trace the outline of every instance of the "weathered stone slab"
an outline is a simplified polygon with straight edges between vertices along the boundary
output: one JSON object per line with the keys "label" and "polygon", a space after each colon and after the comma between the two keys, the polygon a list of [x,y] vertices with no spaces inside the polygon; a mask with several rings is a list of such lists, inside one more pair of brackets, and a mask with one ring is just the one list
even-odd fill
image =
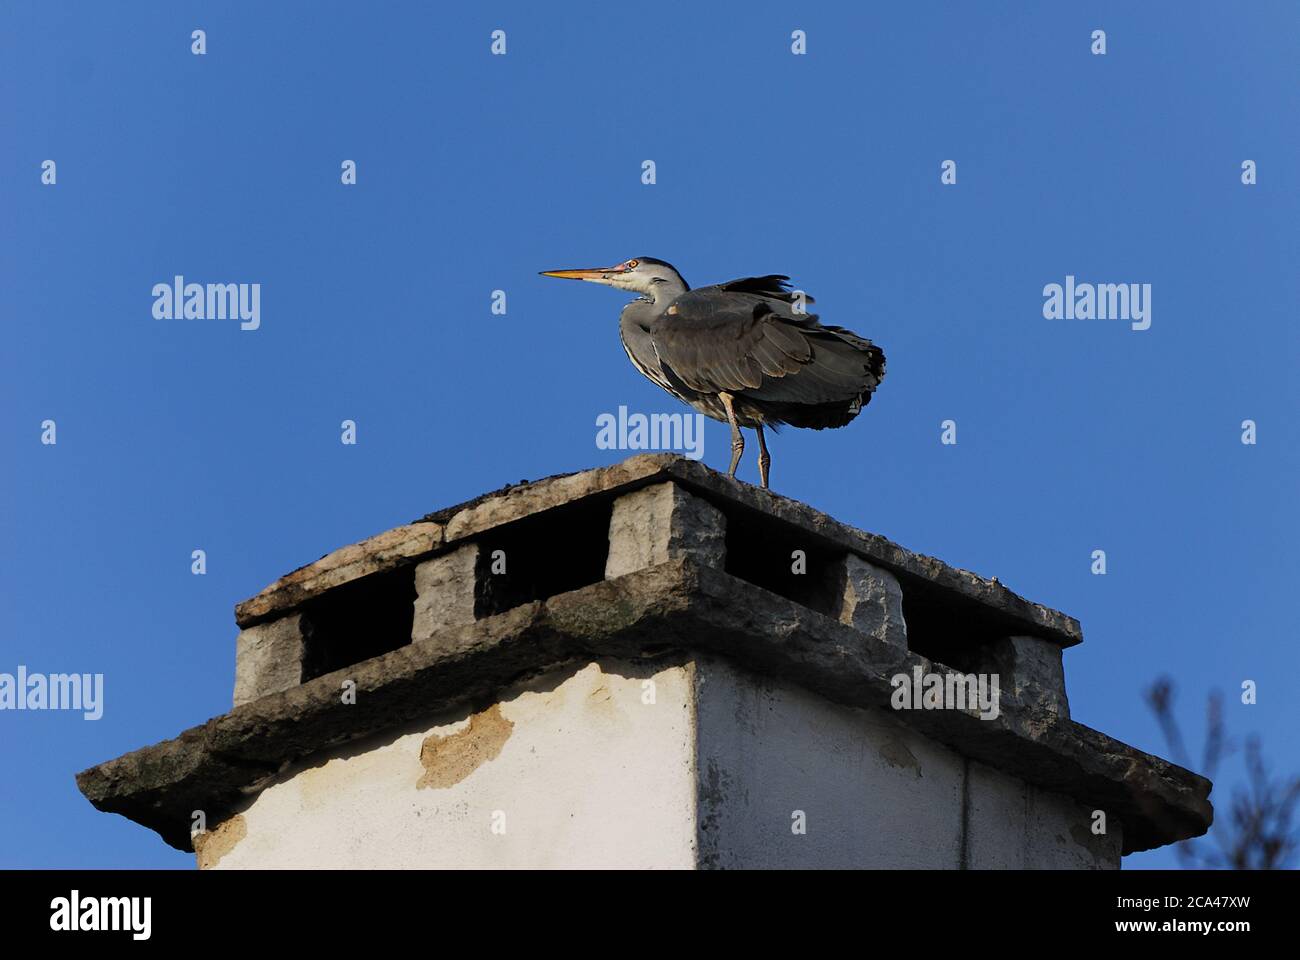
{"label": "weathered stone slab", "polygon": [[673,483],[659,483],[625,494],[615,501],[611,516],[606,578],[613,578],[673,559],[692,557],[701,563],[721,568],[725,560],[726,544],[726,521],[722,513],[714,506]]}
{"label": "weathered stone slab", "polygon": [[786,522],[817,538],[827,547],[855,552],[868,561],[891,571],[902,580],[922,580],[980,603],[1006,618],[1008,635],[1019,632],[1041,636],[1066,647],[1082,642],[1082,631],[1077,619],[1021,597],[999,582],[951,566],[935,558],[916,554],[885,538],[843,524],[805,504],[727,476],[696,461],[677,454],[642,454],[611,466],[510,486],[467,502],[426,515],[426,521],[446,524],[446,542],[470,537],[503,524],[591,496],[614,494],[673,479],[724,510],[736,505]]}
{"label": "weathered stone slab", "polygon": [[715,496],[789,523],[822,540],[825,545],[852,551],[874,564],[887,568],[900,578],[922,580],[962,595],[1028,627],[1024,632],[1042,636],[1065,647],[1082,642],[1081,626],[1076,619],[1058,611],[1027,600],[1010,590],[995,579],[986,579],[968,571],[952,567],[938,559],[914,553],[884,538],[841,523],[805,504],[729,477],[691,459],[676,456],[665,470],[666,474],[705,496]]}
{"label": "weathered stone slab", "polygon": [[429,516],[446,517],[446,542],[451,543],[502,525],[598,494],[621,491],[666,478],[666,470],[678,457],[668,454],[647,454],[633,457],[612,466],[565,475],[506,488],[498,493],[479,498],[460,507],[438,512]]}
{"label": "weathered stone slab", "polygon": [[888,571],[870,564],[854,554],[847,554],[844,561],[845,585],[840,621],[884,642],[897,651],[900,659],[908,653],[906,627],[902,605],[902,590],[896,578]]}
{"label": "weathered stone slab", "polygon": [[253,597],[236,605],[235,618],[238,626],[248,626],[290,609],[337,586],[371,574],[388,570],[438,549],[443,543],[443,528],[437,523],[418,522],[390,530],[335,551],[282,577]]}
{"label": "weathered stone slab", "polygon": [[449,627],[473,623],[475,618],[476,574],[480,550],[478,543],[470,543],[450,552],[423,562],[415,570],[416,597],[412,627],[412,641],[427,640]]}
{"label": "weathered stone slab", "polygon": [[850,551],[896,575],[906,590],[909,581],[922,581],[973,600],[1004,618],[1007,635],[1036,635],[1065,647],[1082,641],[1079,621],[1060,612],[1024,599],[998,582],[950,566],[937,559],[916,554],[884,538],[843,524],[804,504],[728,477],[696,461],[674,454],[642,454],[611,466],[515,485],[427,515],[423,519],[334,552],[290,574],[235,607],[237,624],[246,626],[292,608],[330,588],[368,574],[383,571],[513,521],[594,496],[616,495],[672,479],[724,511],[739,507],[793,525],[833,549]]}
{"label": "weathered stone slab", "polygon": [[1070,714],[1064,674],[1062,650],[1059,645],[1032,636],[1011,636],[991,644],[990,655],[1000,676],[1001,696],[1004,703],[1011,701],[1024,708],[1040,709],[1067,719]]}
{"label": "weathered stone slab", "polygon": [[240,632],[236,642],[236,678],[233,698],[234,706],[296,686],[301,682],[306,643],[310,632],[310,625],[301,614],[288,614],[280,619],[253,625]]}

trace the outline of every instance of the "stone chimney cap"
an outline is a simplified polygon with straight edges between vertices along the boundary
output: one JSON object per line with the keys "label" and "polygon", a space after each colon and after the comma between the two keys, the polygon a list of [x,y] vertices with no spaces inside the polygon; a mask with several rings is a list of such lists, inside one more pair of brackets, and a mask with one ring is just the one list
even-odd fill
{"label": "stone chimney cap", "polygon": [[1027,632],[1067,647],[1083,642],[1079,621],[1057,610],[1029,601],[1004,586],[996,577],[988,579],[911,551],[883,537],[846,525],[800,502],[733,479],[679,454],[645,454],[605,467],[509,485],[335,551],[280,578],[254,596],[235,605],[235,622],[243,628],[278,616],[343,583],[402,565],[520,519],[597,495],[610,497],[653,484],[671,480],[717,504],[760,513],[785,521],[825,547],[850,551],[906,580],[926,581],[979,604]]}
{"label": "stone chimney cap", "polygon": [[[1121,824],[1124,854],[1203,834],[1212,820],[1209,780],[1070,720],[1060,652],[1083,639],[1078,621],[978,576],[836,521],[804,504],[728,478],[682,456],[644,455],[611,466],[507,487],[339,550],[295,571],[235,608],[239,626],[236,708],[169,739],[79,773],[78,787],[97,808],[139,821],[178,849],[189,849],[193,810],[217,822],[298,762],[322,751],[466,705],[492,703],[509,685],[562,666],[611,657],[631,660],[681,655],[723,658],[754,674],[775,677],[847,707],[888,709],[899,674],[1002,675],[1001,712],[991,718],[969,709],[898,710],[897,721],[973,760],[1107,813]],[[791,546],[807,554],[809,576],[789,577]],[[496,553],[509,554],[513,581],[488,569]],[[339,690],[350,685],[356,697],[344,703]]]}

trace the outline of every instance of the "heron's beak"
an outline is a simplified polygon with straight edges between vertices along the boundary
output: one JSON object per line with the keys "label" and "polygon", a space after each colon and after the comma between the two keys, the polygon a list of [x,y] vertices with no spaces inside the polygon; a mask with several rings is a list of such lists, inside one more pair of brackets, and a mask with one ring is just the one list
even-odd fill
{"label": "heron's beak", "polygon": [[597,281],[608,278],[614,275],[627,272],[627,268],[623,264],[609,267],[573,269],[565,269],[541,272],[540,275],[558,278]]}

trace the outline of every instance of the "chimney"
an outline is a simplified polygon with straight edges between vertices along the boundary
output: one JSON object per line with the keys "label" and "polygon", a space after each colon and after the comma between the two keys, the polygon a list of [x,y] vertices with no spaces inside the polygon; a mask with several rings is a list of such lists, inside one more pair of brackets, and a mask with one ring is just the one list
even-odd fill
{"label": "chimney", "polygon": [[645,454],[612,466],[505,488],[328,554],[238,604],[234,709],[169,739],[79,773],[78,787],[97,808],[131,817],[209,868],[324,867],[626,867],[1119,868],[1121,855],[1204,834],[1211,822],[1210,781],[1070,719],[1061,652],[1082,640],[1079,622],[987,580],[835,521],[801,503],[728,478],[682,456]]}

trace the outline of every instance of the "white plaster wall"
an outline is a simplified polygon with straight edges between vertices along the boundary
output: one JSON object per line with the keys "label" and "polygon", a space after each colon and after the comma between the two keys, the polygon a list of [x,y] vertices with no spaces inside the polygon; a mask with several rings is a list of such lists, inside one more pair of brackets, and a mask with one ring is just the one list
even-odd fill
{"label": "white plaster wall", "polygon": [[[911,868],[957,868],[960,856],[963,761],[948,750],[908,730],[887,711],[868,711],[839,706],[797,687],[756,677],[719,660],[697,661],[699,770],[701,778],[701,860],[704,865],[728,868],[818,867]],[[794,811],[805,814],[807,834],[797,835],[792,829]]]}
{"label": "white plaster wall", "polygon": [[[509,693],[487,710],[444,717],[414,728],[350,745],[289,772],[199,844],[199,865],[219,869],[258,867],[588,867],[1091,868],[1119,866],[1118,824],[1107,837],[1092,837],[1089,806],[1030,786],[915,733],[892,710],[845,708],[795,686],[710,658],[679,665],[653,667],[608,661],[560,670]],[[794,812],[801,810],[806,833],[793,831]],[[646,703],[646,680],[653,680],[654,704]]]}
{"label": "white plaster wall", "polygon": [[1120,824],[1113,820],[1106,824],[1107,832],[1105,836],[1092,834],[1093,807],[1064,796],[1030,786],[1028,790],[1026,867],[1030,869],[1120,869],[1122,832]]}
{"label": "white plaster wall", "polygon": [[1029,852],[1027,833],[1030,822],[1029,810],[1031,789],[1028,785],[977,762],[972,762],[969,768],[970,784],[969,788],[968,839],[969,860],[977,867],[991,869],[1027,869]]}
{"label": "white plaster wall", "polygon": [[[222,826],[200,847],[200,863],[218,868],[457,867],[693,867],[695,863],[695,788],[690,665],[653,669],[617,663],[596,663],[555,673],[503,698],[497,714],[481,715],[474,732],[466,714],[399,735],[349,746],[289,775],[260,793],[238,820]],[[418,786],[430,771],[421,760],[423,746],[432,735],[434,745],[453,744],[446,760],[433,760],[435,781],[464,777],[455,783]],[[654,704],[643,703],[646,679],[654,681]],[[505,833],[493,833],[494,818],[503,815]]]}
{"label": "white plaster wall", "polygon": [[989,869],[1119,869],[1122,833],[1119,822],[1106,818],[1106,835],[1093,834],[1093,807],[1068,797],[1034,787],[977,762],[970,763],[969,856],[971,867]]}
{"label": "white plaster wall", "polygon": [[[700,864],[736,868],[800,867],[835,868],[1118,868],[1120,843],[1117,823],[1106,837],[1091,836],[1091,808],[1070,798],[1044,791],[963,756],[910,730],[889,709],[855,709],[834,704],[793,685],[760,677],[711,658],[696,663],[700,802]],[[792,830],[795,810],[804,812],[806,834]]]}

